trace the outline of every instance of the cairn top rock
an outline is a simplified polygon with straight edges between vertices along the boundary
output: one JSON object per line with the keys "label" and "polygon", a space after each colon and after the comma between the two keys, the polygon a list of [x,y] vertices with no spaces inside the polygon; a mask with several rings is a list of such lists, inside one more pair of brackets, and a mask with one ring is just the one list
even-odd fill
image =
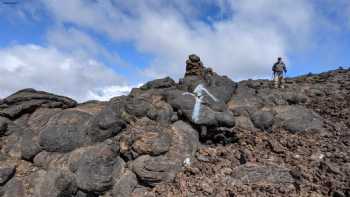
{"label": "cairn top rock", "polygon": [[193,62],[200,62],[201,61],[199,56],[198,56],[195,54],[191,54],[190,56],[189,54],[189,59]]}
{"label": "cairn top rock", "polygon": [[191,54],[186,62],[186,71],[185,76],[188,76],[193,75],[203,77],[204,75],[204,69],[205,71],[203,64],[200,59],[200,57],[194,54]]}

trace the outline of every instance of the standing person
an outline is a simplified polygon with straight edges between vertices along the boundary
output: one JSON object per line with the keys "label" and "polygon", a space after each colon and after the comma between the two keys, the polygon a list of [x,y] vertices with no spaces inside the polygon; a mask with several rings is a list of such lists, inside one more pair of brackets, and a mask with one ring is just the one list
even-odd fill
{"label": "standing person", "polygon": [[278,57],[278,58],[277,62],[273,65],[272,70],[274,74],[274,84],[275,88],[279,88],[279,87],[283,89],[284,87],[284,79],[283,72],[286,73],[287,71],[285,64],[283,62],[281,57]]}

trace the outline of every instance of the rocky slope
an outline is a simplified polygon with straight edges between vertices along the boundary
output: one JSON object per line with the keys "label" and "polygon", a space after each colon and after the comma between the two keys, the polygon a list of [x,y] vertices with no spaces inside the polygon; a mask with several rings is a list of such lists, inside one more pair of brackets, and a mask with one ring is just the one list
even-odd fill
{"label": "rocky slope", "polygon": [[0,197],[24,196],[29,197],[71,197],[176,196],[350,196],[350,69],[340,69],[315,75],[311,74],[286,80],[286,89],[273,89],[270,80],[249,80],[236,83],[224,76],[220,76],[204,66],[197,57],[189,57],[185,77],[177,83],[170,78],[154,80],[137,89],[133,89],[130,95],[112,98],[109,102],[92,101],[80,104],[69,98],[30,89],[22,90],[0,101]]}

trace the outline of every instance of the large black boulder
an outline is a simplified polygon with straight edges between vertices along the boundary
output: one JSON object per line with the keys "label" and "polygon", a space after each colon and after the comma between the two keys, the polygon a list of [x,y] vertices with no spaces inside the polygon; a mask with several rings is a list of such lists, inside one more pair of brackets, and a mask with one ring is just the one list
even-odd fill
{"label": "large black boulder", "polygon": [[139,157],[135,160],[132,163],[132,168],[133,172],[137,175],[142,184],[148,186],[155,186],[160,183],[164,182],[168,182],[172,181],[175,177],[176,174],[179,169],[178,164],[174,161],[170,160],[166,157],[164,156],[152,157],[148,155],[144,155]]}
{"label": "large black boulder", "polygon": [[238,115],[247,115],[246,113],[255,111],[259,108],[263,107],[264,105],[263,98],[259,97],[257,91],[249,86],[247,81],[242,81],[244,82],[240,82],[235,93],[232,97],[228,104],[229,109]]}
{"label": "large black boulder", "polygon": [[148,126],[148,127],[137,129],[136,128],[133,130],[137,130],[133,133],[132,138],[133,138],[132,149],[136,154],[141,155],[147,154],[153,156],[157,156],[165,153],[168,152],[169,148],[171,144],[171,138],[170,134],[155,126]]}
{"label": "large black boulder", "polygon": [[115,197],[129,197],[135,188],[138,184],[137,178],[135,174],[131,171],[126,169],[116,182],[114,186],[113,185],[112,196]]}
{"label": "large black boulder", "polygon": [[230,79],[226,76],[220,76],[214,73],[214,75],[210,76],[208,76],[206,80],[208,89],[219,101],[226,103],[230,100],[233,94],[237,88],[237,84]]}
{"label": "large black boulder", "polygon": [[0,111],[0,116],[9,117],[7,118],[13,119],[18,117],[26,113],[30,113],[34,111],[46,102],[45,100],[30,100],[24,102],[13,104],[7,108],[4,109]]}
{"label": "large black boulder", "polygon": [[126,122],[120,117],[122,116],[115,111],[114,111],[112,107],[108,106],[106,106],[103,110],[90,120],[90,121],[88,125],[88,129],[86,130],[87,134],[92,141],[95,142],[101,142],[105,140],[118,134],[122,129],[126,127]]}
{"label": "large black boulder", "polygon": [[0,117],[0,136],[4,135],[6,133],[8,126],[8,120],[6,118]]}
{"label": "large black boulder", "polygon": [[0,186],[5,184],[14,174],[16,169],[16,166],[14,164],[8,163],[0,163]]}
{"label": "large black boulder", "polygon": [[75,173],[78,187],[83,191],[96,192],[103,192],[112,188],[113,184],[113,173],[116,169],[114,168],[119,168],[123,167],[117,163],[122,161],[118,156],[117,149],[111,144],[102,143],[97,145],[77,150],[75,158],[71,161],[75,161],[70,164],[70,169]]}
{"label": "large black boulder", "polygon": [[155,89],[168,88],[172,87],[176,85],[175,81],[169,77],[165,77],[165,78],[153,80],[148,82],[139,88],[142,90]]}
{"label": "large black boulder", "polygon": [[293,105],[289,106],[282,106],[274,108],[276,115],[274,118],[274,127],[281,127],[292,133],[316,131],[319,132],[323,130],[323,124],[324,126],[323,120],[319,115],[312,111],[311,110],[299,105]]}
{"label": "large black boulder", "polygon": [[[143,153],[130,163],[131,169],[137,176],[141,184],[153,187],[164,182],[170,182],[174,180],[176,173],[180,171],[185,161],[191,162],[193,159],[199,145],[198,133],[188,124],[182,121],[178,121],[172,124],[170,128],[159,126],[164,131],[156,131],[155,129],[145,125],[146,124],[152,124],[152,122],[144,121],[136,124],[144,125],[139,129],[143,128],[147,134],[143,134],[140,132],[141,136],[137,137],[135,142],[133,143],[132,148],[139,153]],[[159,140],[155,134],[159,133],[160,139]],[[144,147],[139,146],[144,143]],[[151,132],[147,131],[151,128]],[[123,143],[119,143],[123,146]]]}
{"label": "large black boulder", "polygon": [[68,170],[56,169],[50,169],[46,172],[47,171],[39,171],[37,181],[35,185],[34,193],[36,197],[49,197],[47,196],[54,197],[73,196],[77,191],[77,187],[74,175],[70,172]]}
{"label": "large black boulder", "polygon": [[20,197],[25,196],[25,188],[24,181],[23,181],[19,178],[12,178],[11,180],[7,182],[7,184],[2,188],[2,192],[1,189],[0,187],[0,193],[2,197]]}
{"label": "large black boulder", "polygon": [[23,89],[9,96],[3,100],[4,103],[9,104],[19,103],[19,102],[35,100],[47,100],[51,101],[56,102],[60,103],[60,107],[65,108],[69,108],[73,107],[77,105],[77,102],[67,97],[61,96],[60,96],[42,91],[38,91],[33,89]]}
{"label": "large black boulder", "polygon": [[31,113],[36,109],[40,107],[57,108],[63,108],[63,109],[75,107],[77,104],[77,102],[67,97],[60,96],[45,92],[41,91],[37,91],[33,89],[23,89],[11,95],[3,100],[2,106],[7,106],[2,109],[0,107],[0,116],[4,116],[13,119],[18,117],[26,113]]}
{"label": "large black boulder", "polygon": [[143,117],[147,116],[147,114],[151,108],[152,106],[153,105],[146,100],[147,99],[141,98],[128,98],[126,102],[125,109],[126,112],[134,116],[139,117]]}
{"label": "large black boulder", "polygon": [[270,131],[272,128],[274,122],[274,116],[272,112],[268,111],[257,111],[251,115],[251,119],[256,128],[258,128],[264,131]]}
{"label": "large black boulder", "polygon": [[86,133],[87,120],[88,120],[92,117],[88,113],[77,111],[62,111],[64,112],[58,113],[51,117],[49,121],[44,128],[40,131],[39,138],[39,143],[43,148],[45,150],[52,152],[66,152],[71,151],[89,142],[89,139]]}
{"label": "large black boulder", "polygon": [[27,132],[25,132],[21,137],[19,144],[20,144],[21,156],[23,159],[31,161],[40,151],[42,151],[42,147],[40,146],[38,141],[38,137],[31,132],[29,131]]}

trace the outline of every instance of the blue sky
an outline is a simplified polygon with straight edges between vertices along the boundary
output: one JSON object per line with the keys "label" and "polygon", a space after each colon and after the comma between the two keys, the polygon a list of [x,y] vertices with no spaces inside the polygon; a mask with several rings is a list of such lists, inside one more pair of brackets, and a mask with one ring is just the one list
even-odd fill
{"label": "blue sky", "polygon": [[[30,87],[66,95],[81,101],[92,99],[106,100],[126,92],[131,88],[152,79],[171,75],[175,80],[183,76],[187,54],[194,53],[200,55],[205,65],[211,67],[220,74],[229,76],[235,80],[251,78],[269,78],[271,67],[277,56],[283,56],[288,66],[288,76],[294,76],[311,72],[315,73],[350,65],[350,1],[344,0],[297,0],[293,1],[281,0],[205,0],[201,1],[185,0],[172,1],[162,0],[128,1],[108,0],[0,0],[0,71],[2,75],[0,82],[0,99],[20,89]],[[6,4],[2,2],[18,2],[15,4]]]}

